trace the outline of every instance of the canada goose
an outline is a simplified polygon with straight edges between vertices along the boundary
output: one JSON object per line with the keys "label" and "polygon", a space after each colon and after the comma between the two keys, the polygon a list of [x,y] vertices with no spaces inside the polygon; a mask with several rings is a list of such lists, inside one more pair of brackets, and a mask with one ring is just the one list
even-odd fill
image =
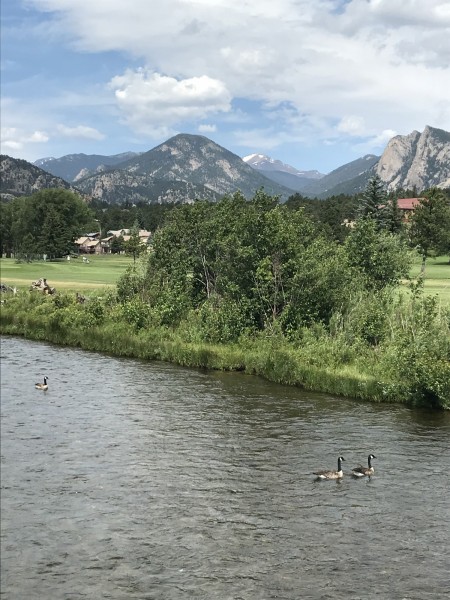
{"label": "canada goose", "polygon": [[334,480],[343,478],[343,474],[341,462],[345,460],[342,456],[338,456],[338,466],[337,471],[331,470],[326,470],[322,471],[314,472],[318,479],[325,480],[325,479],[330,480]]}
{"label": "canada goose", "polygon": [[35,386],[36,389],[45,391],[48,390],[48,386],[47,382],[48,378],[46,377],[44,377],[44,382],[42,383],[36,383]]}
{"label": "canada goose", "polygon": [[376,458],[376,456],[372,454],[371,453],[368,457],[368,467],[359,466],[352,469],[352,473],[355,477],[359,477],[370,476],[374,473],[374,469],[371,463],[372,459]]}

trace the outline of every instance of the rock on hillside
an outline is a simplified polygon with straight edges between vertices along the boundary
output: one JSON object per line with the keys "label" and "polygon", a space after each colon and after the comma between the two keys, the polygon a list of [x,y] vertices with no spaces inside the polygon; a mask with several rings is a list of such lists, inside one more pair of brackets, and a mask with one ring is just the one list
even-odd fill
{"label": "rock on hillside", "polygon": [[279,195],[283,201],[293,194],[292,190],[282,186],[264,176],[248,165],[238,156],[207,138],[203,136],[187,134],[178,134],[153,149],[131,160],[121,164],[120,168],[131,173],[149,175],[157,179],[168,181],[184,181],[203,186],[219,196],[233,193],[239,190],[246,197],[252,197],[257,190],[262,187],[269,195]]}
{"label": "rock on hillside", "polygon": [[6,155],[0,155],[0,191],[3,199],[9,199],[21,196],[28,196],[43,189],[52,188],[63,188],[79,194],[79,190],[73,187],[66,181],[49,173],[34,165],[24,160],[13,158]]}
{"label": "rock on hillside", "polygon": [[108,156],[102,155],[89,155],[82,153],[65,155],[59,158],[52,157],[39,159],[33,163],[48,172],[69,182],[74,182],[89,174],[107,169],[115,166],[140,154],[133,152],[126,152],[115,155]]}
{"label": "rock on hillside", "polygon": [[114,169],[98,174],[89,176],[77,182],[77,186],[86,194],[93,198],[102,200],[111,204],[122,204],[126,202],[136,203],[140,202],[165,204],[166,203],[190,203],[199,198],[214,201],[219,200],[220,196],[211,190],[199,184],[194,184],[187,181],[175,180],[168,181],[156,178],[145,173],[140,174],[119,169]]}
{"label": "rock on hillside", "polygon": [[419,191],[435,186],[445,188],[450,187],[450,133],[443,130],[426,126],[423,132],[414,131],[410,134],[405,136],[396,136],[390,140],[377,165],[376,172],[387,185],[388,190],[394,190],[398,188],[411,189],[415,188]]}

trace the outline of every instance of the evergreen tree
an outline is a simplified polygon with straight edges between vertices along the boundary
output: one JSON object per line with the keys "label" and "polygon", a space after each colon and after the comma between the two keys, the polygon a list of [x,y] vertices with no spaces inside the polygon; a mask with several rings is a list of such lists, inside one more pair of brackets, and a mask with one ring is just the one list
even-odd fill
{"label": "evergreen tree", "polygon": [[36,250],[36,242],[31,233],[27,233],[24,237],[16,255],[17,257],[26,261],[26,262],[30,262],[37,257]]}
{"label": "evergreen tree", "polygon": [[27,246],[34,240],[34,248],[27,248],[27,253],[42,254],[47,254],[50,258],[59,257],[71,251],[74,241],[93,221],[93,214],[82,199],[75,194],[63,189],[46,189],[35,193],[30,197],[16,198],[10,202],[11,218],[10,231],[5,233],[11,238],[14,253],[19,253],[24,240],[28,233]]}
{"label": "evergreen tree", "polygon": [[374,175],[369,181],[362,196],[358,212],[358,218],[372,220],[377,224],[378,229],[385,227],[386,217],[387,196],[383,183],[378,175]]}
{"label": "evergreen tree", "polygon": [[135,264],[136,258],[144,251],[144,247],[141,243],[139,235],[139,225],[136,220],[131,230],[130,239],[125,242],[124,246],[126,254],[131,255]]}
{"label": "evergreen tree", "polygon": [[111,253],[113,254],[117,254],[119,253],[123,250],[124,246],[124,241],[123,236],[118,236],[120,237],[113,237],[113,238],[111,242]]}
{"label": "evergreen tree", "polygon": [[402,228],[402,217],[401,212],[398,205],[398,200],[397,196],[392,196],[394,197],[390,198],[387,204],[385,212],[385,226],[386,230],[392,233],[399,233]]}

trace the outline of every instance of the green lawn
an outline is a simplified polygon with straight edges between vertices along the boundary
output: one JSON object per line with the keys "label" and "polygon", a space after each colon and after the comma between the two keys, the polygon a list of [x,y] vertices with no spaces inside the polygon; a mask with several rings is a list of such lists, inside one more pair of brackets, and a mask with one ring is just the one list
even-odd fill
{"label": "green lawn", "polygon": [[[1,282],[19,289],[26,289],[30,286],[32,281],[45,277],[50,285],[56,289],[71,290],[82,292],[114,285],[127,266],[132,263],[132,258],[124,255],[106,255],[96,256],[89,256],[89,264],[83,263],[81,257],[69,260],[43,261],[17,263],[14,259],[0,258],[0,272]],[[427,259],[425,274],[425,292],[438,295],[444,303],[450,305],[450,264],[448,256]],[[418,255],[410,274],[413,279],[420,275],[421,259]]]}
{"label": "green lawn", "polygon": [[132,258],[124,255],[93,255],[88,257],[89,263],[84,263],[81,256],[75,259],[73,258],[69,261],[65,260],[24,262],[19,263],[14,259],[0,258],[0,270],[1,282],[11,286],[15,286],[19,289],[27,289],[31,283],[41,277],[46,278],[49,285],[58,289],[81,291],[88,291],[96,288],[100,289],[115,284],[128,265],[132,263]]}
{"label": "green lawn", "polygon": [[[437,294],[444,303],[450,305],[450,263],[448,255],[439,257],[433,258],[427,258],[424,276],[424,289],[426,293]],[[410,274],[411,278],[416,279],[420,273],[421,265],[421,257],[417,256]]]}

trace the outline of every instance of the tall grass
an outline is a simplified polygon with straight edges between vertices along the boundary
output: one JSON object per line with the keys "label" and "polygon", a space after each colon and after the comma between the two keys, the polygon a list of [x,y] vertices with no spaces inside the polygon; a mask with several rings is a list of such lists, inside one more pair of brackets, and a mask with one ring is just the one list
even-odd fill
{"label": "tall grass", "polygon": [[417,297],[414,304],[402,300],[391,306],[386,317],[388,323],[383,338],[375,344],[362,338],[364,315],[372,309],[363,305],[351,315],[337,320],[331,331],[319,325],[298,332],[298,338],[290,342],[277,333],[243,337],[237,343],[213,344],[202,342],[185,327],[174,329],[153,323],[143,326],[140,320],[133,326],[123,318],[125,314],[112,296],[106,299],[93,298],[84,305],[76,304],[74,295],[45,296],[38,293],[23,292],[15,296],[7,296],[1,308],[1,332],[115,355],[150,360],[161,360],[184,366],[210,369],[244,371],[282,384],[300,386],[306,389],[366,400],[426,405],[450,409],[450,316],[429,299]]}

